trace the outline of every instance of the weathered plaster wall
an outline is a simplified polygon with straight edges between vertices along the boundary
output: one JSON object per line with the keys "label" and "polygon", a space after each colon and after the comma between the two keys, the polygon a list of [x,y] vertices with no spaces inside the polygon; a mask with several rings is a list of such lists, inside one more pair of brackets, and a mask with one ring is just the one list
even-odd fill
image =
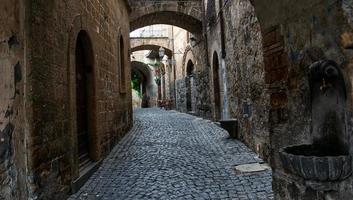
{"label": "weathered plaster wall", "polygon": [[17,199],[25,199],[26,192],[25,188],[26,176],[26,155],[25,151],[26,143],[26,127],[24,111],[24,102],[25,94],[24,90],[25,68],[26,64],[25,53],[26,49],[25,22],[25,5],[23,0],[3,0],[0,5],[0,59],[0,199],[10,200]]}
{"label": "weathered plaster wall", "polygon": [[174,47],[174,57],[176,61],[176,79],[178,80],[184,78],[183,73],[184,66],[183,65],[183,58],[185,50],[188,45],[187,36],[188,32],[185,30],[177,27],[173,27],[174,31],[173,29]]}
{"label": "weathered plaster wall", "polygon": [[[32,110],[29,122],[32,126],[29,137],[28,151],[29,157],[28,161],[29,181],[28,197],[42,199],[64,199],[70,190],[70,183],[79,176],[78,166],[76,125],[75,82],[75,49],[77,36],[81,30],[85,30],[90,37],[93,48],[94,72],[94,87],[89,89],[95,91],[94,102],[94,133],[91,137],[91,150],[92,158],[96,161],[105,157],[119,140],[132,125],[130,75],[130,66],[128,61],[129,33],[128,13],[127,8],[123,0],[117,1],[113,0],[61,1],[54,1],[39,0],[29,2],[29,21],[30,25],[29,34],[29,80],[30,86],[29,103]],[[118,45],[121,34],[125,44],[124,55],[125,65],[125,74],[120,76]],[[126,77],[126,86],[120,85],[122,76]]]}

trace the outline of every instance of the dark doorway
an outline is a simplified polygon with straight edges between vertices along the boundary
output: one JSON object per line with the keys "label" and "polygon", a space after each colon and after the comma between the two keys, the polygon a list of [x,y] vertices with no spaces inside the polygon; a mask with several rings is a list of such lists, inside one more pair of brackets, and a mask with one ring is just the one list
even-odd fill
{"label": "dark doorway", "polygon": [[186,98],[187,110],[188,112],[192,111],[192,94],[193,76],[194,65],[193,63],[190,59],[187,64],[187,68],[186,85],[187,90],[186,93]]}
{"label": "dark doorway", "polygon": [[93,122],[92,118],[93,118],[94,87],[93,78],[93,55],[91,42],[88,35],[85,31],[81,31],[78,36],[76,46],[76,101],[77,123],[77,130],[78,152],[78,157],[80,172],[84,169],[90,164],[91,160],[91,138]]}
{"label": "dark doorway", "polygon": [[221,99],[220,88],[219,71],[219,63],[218,56],[217,52],[214,52],[213,57],[213,78],[214,92],[215,110],[215,116],[216,120],[219,120],[221,117]]}

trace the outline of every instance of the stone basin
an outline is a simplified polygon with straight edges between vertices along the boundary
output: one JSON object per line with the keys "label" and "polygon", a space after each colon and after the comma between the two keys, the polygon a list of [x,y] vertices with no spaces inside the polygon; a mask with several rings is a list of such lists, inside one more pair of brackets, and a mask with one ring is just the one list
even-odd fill
{"label": "stone basin", "polygon": [[238,135],[239,127],[237,119],[229,119],[225,120],[221,120],[219,121],[221,125],[221,127],[227,131],[229,133],[230,137],[230,138],[237,139],[238,139]]}
{"label": "stone basin", "polygon": [[307,180],[322,181],[322,182],[329,181],[336,181],[345,179],[351,175],[352,171],[352,157],[347,153],[342,153],[338,151],[332,151],[333,148],[317,147],[317,146],[305,144],[306,145],[301,145],[285,147],[280,150],[280,156],[284,169],[289,173],[291,173],[301,177]]}

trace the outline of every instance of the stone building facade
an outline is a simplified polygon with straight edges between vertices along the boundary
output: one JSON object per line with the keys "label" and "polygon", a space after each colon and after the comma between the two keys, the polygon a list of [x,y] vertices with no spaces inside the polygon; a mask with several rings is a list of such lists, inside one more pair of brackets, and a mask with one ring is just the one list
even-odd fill
{"label": "stone building facade", "polygon": [[131,107],[129,49],[129,6],[125,0],[113,1],[41,1],[4,0],[1,4],[1,22],[2,28],[0,32],[1,44],[1,127],[1,144],[0,199],[64,199],[73,186],[79,187],[81,179],[103,159],[132,125],[132,111]]}

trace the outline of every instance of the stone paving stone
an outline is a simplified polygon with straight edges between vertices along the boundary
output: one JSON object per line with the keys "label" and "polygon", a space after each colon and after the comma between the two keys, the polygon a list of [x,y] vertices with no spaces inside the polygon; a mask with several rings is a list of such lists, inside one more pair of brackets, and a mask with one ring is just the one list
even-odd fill
{"label": "stone paving stone", "polygon": [[234,170],[234,165],[262,162],[253,152],[242,143],[236,140],[228,139],[228,133],[211,122],[189,115],[173,111],[166,111],[155,108],[153,109],[140,109],[135,111],[134,122],[134,127],[113,150],[98,170],[78,192],[70,197],[69,200],[78,199],[105,199],[109,200],[146,199],[267,199],[273,199],[271,171],[267,170],[259,172],[238,174]]}

